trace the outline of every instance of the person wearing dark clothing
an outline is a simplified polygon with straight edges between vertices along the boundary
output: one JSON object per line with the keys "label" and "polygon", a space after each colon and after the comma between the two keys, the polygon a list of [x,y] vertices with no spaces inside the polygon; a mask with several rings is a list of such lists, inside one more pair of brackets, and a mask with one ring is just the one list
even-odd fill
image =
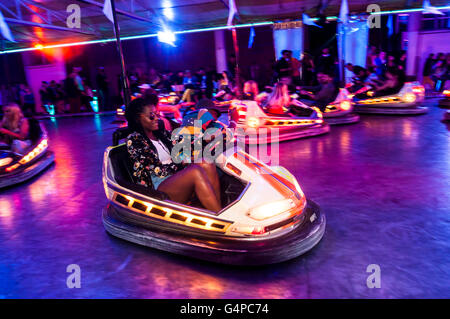
{"label": "person wearing dark clothing", "polygon": [[48,84],[46,81],[42,81],[41,87],[39,91],[40,96],[42,105],[46,111],[49,111],[49,106],[51,103],[50,97]]}
{"label": "person wearing dark clothing", "polygon": [[64,80],[64,87],[68,101],[70,105],[70,111],[73,113],[79,113],[81,108],[81,92],[77,83],[77,76],[78,78],[77,68],[74,68],[72,73]]}
{"label": "person wearing dark clothing", "polygon": [[318,86],[308,87],[304,87],[300,90],[300,94],[307,97],[308,99],[305,103],[312,106],[316,106],[322,111],[324,111],[327,105],[334,101],[337,95],[338,91],[333,81],[333,77],[328,73],[323,72],[319,72],[317,76],[319,84]]}
{"label": "person wearing dark clothing", "polygon": [[315,66],[313,58],[307,53],[305,53],[302,60],[301,59],[302,71],[302,84],[308,86],[314,85],[313,84],[315,77]]}
{"label": "person wearing dark clothing", "polygon": [[171,157],[173,144],[170,138],[170,133],[163,128],[160,129],[157,109],[158,99],[157,95],[149,95],[133,100],[127,108],[125,116],[128,122],[128,126],[132,132],[127,138],[127,148],[129,157],[133,164],[133,175],[136,182],[144,187],[151,187],[165,193],[172,201],[184,204],[188,203],[194,193],[205,209],[215,212],[220,211],[221,207],[220,185],[215,164],[206,162],[191,164],[178,163],[178,157]]}
{"label": "person wearing dark clothing", "polygon": [[334,59],[330,52],[329,48],[324,48],[321,55],[320,56],[317,61],[316,68],[317,73],[321,72],[329,72],[330,70],[334,70]]}
{"label": "person wearing dark clothing", "polygon": [[290,51],[288,50],[283,50],[282,53],[282,57],[278,60],[277,61],[275,65],[275,70],[277,79],[280,79],[286,77],[291,77],[292,73],[292,70],[290,60]]}
{"label": "person wearing dark clothing", "polygon": [[99,67],[98,72],[96,76],[96,82],[98,91],[99,109],[101,110],[105,110],[109,109],[110,105],[109,104],[109,93],[108,82],[106,76],[105,71],[103,67]]}
{"label": "person wearing dark clothing", "polygon": [[25,115],[26,116],[30,116],[34,114],[35,104],[35,99],[33,94],[30,88],[27,86],[25,89],[23,96],[23,111]]}
{"label": "person wearing dark clothing", "polygon": [[360,89],[365,86],[365,83],[368,77],[368,73],[366,69],[362,67],[357,65],[353,65],[349,62],[345,67],[355,75],[352,78],[352,84],[347,90],[351,93],[358,91]]}

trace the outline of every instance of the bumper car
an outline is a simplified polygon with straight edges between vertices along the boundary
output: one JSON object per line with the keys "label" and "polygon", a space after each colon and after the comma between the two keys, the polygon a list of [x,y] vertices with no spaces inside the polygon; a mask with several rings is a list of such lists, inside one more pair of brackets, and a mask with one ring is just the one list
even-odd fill
{"label": "bumper car", "polygon": [[[425,88],[418,82],[407,82],[398,93],[391,95],[379,97],[370,97],[366,99],[355,101],[354,111],[358,113],[381,114],[408,115],[426,114],[429,108],[420,106],[424,99],[425,95]],[[368,91],[369,97],[372,91]]]}
{"label": "bumper car", "polygon": [[[222,210],[217,213],[205,210],[200,204],[195,204],[195,199],[186,205],[170,201],[165,194],[154,189],[138,185],[133,181],[132,164],[128,156],[126,145],[122,144],[107,148],[104,155],[103,170],[103,181],[108,203],[102,214],[103,224],[109,234],[134,243],[169,252],[217,263],[240,265],[258,265],[278,263],[294,258],[308,251],[318,244],[324,234],[326,221],[317,204],[306,198],[294,176],[282,167],[269,167],[234,147],[216,157],[216,162],[222,189]],[[116,132],[115,142],[119,142],[121,133]]]}
{"label": "bumper car", "polygon": [[450,122],[450,111],[446,111],[444,114],[442,121],[445,122]]}
{"label": "bumper car", "polygon": [[315,136],[324,134],[329,132],[330,128],[328,124],[324,122],[323,116],[319,109],[315,107],[307,108],[310,114],[306,116],[277,115],[264,112],[257,102],[253,101],[234,101],[231,106],[229,114],[230,119],[230,123],[234,122],[236,129],[235,135],[237,139],[245,142],[245,144],[265,144]]}
{"label": "bumper car", "polygon": [[222,113],[227,113],[232,104],[234,100],[222,101],[214,100],[214,107],[220,111]]}
{"label": "bumper car", "polygon": [[444,93],[444,99],[443,97],[440,101],[439,99],[439,106],[443,108],[450,108],[450,90],[444,90],[443,95]]}
{"label": "bumper car", "polygon": [[358,122],[360,118],[358,114],[353,113],[353,103],[349,96],[347,89],[340,89],[339,93],[335,100],[331,104],[327,105],[323,113],[324,121],[330,125],[334,125],[349,124]]}
{"label": "bumper car", "polygon": [[48,138],[44,126],[34,119],[29,119],[30,127],[30,136],[33,144],[26,150],[25,154],[18,154],[8,150],[0,150],[0,188],[11,186],[25,181],[35,176],[41,172],[54,162],[54,153],[48,150]]}
{"label": "bumper car", "polygon": [[116,115],[117,119],[121,119],[124,120],[125,118],[125,105],[123,105],[119,107],[116,110]]}

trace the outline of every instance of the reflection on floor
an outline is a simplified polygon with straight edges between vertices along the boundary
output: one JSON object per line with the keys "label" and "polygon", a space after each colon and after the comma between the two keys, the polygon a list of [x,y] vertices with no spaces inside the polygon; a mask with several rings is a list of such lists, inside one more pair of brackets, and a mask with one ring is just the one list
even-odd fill
{"label": "reflection on floor", "polygon": [[[227,267],[189,259],[137,246],[108,236],[102,227],[100,212],[106,202],[101,181],[101,162],[103,151],[111,142],[111,135],[115,127],[112,116],[46,120],[52,150],[56,153],[56,164],[36,179],[0,192],[0,298],[253,298],[367,298],[450,297],[450,133],[441,121],[443,111],[435,107],[436,101],[429,101],[430,114],[417,117],[363,116],[360,124],[332,128],[330,135],[280,144],[280,163],[297,176],[307,196],[318,202],[327,216],[328,224],[324,239],[314,250],[300,258],[282,264],[257,268]],[[66,287],[67,267],[70,263],[81,266],[81,289],[70,289]],[[370,263],[381,266],[381,289],[369,289],[365,283],[369,274],[365,271]]]}

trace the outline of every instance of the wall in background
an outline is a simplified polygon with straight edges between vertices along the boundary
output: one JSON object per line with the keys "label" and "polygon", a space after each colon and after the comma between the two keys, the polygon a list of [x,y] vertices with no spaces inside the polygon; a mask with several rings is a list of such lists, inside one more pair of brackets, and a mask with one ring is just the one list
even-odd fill
{"label": "wall in background", "polygon": [[[423,31],[419,32],[417,44],[417,55],[415,58],[415,67],[418,80],[421,81],[423,77],[423,70],[424,66],[427,56],[431,53],[443,53],[445,54],[450,53],[450,31]],[[406,42],[407,37],[407,33],[404,31],[402,42]]]}
{"label": "wall in background", "polygon": [[42,112],[41,101],[39,91],[42,81],[46,81],[49,82],[53,80],[60,82],[66,78],[66,72],[65,61],[62,49],[58,48],[59,49],[48,49],[41,51],[23,52],[22,55],[24,68],[26,76],[26,81],[30,87],[34,95],[36,103],[36,112]]}
{"label": "wall in background", "polygon": [[0,55],[0,84],[6,85],[7,84],[14,84],[25,83],[26,79],[22,61],[21,53],[14,53],[12,54],[4,54]]}

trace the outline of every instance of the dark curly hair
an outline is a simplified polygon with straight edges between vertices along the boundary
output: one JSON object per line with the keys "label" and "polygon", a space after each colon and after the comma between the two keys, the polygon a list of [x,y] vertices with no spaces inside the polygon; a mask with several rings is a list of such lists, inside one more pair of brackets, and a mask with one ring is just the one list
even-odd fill
{"label": "dark curly hair", "polygon": [[125,112],[125,116],[128,122],[128,126],[130,130],[141,133],[145,132],[140,122],[140,116],[143,112],[145,106],[156,106],[158,103],[158,97],[154,94],[145,94],[141,97],[137,98],[131,102],[126,108]]}

